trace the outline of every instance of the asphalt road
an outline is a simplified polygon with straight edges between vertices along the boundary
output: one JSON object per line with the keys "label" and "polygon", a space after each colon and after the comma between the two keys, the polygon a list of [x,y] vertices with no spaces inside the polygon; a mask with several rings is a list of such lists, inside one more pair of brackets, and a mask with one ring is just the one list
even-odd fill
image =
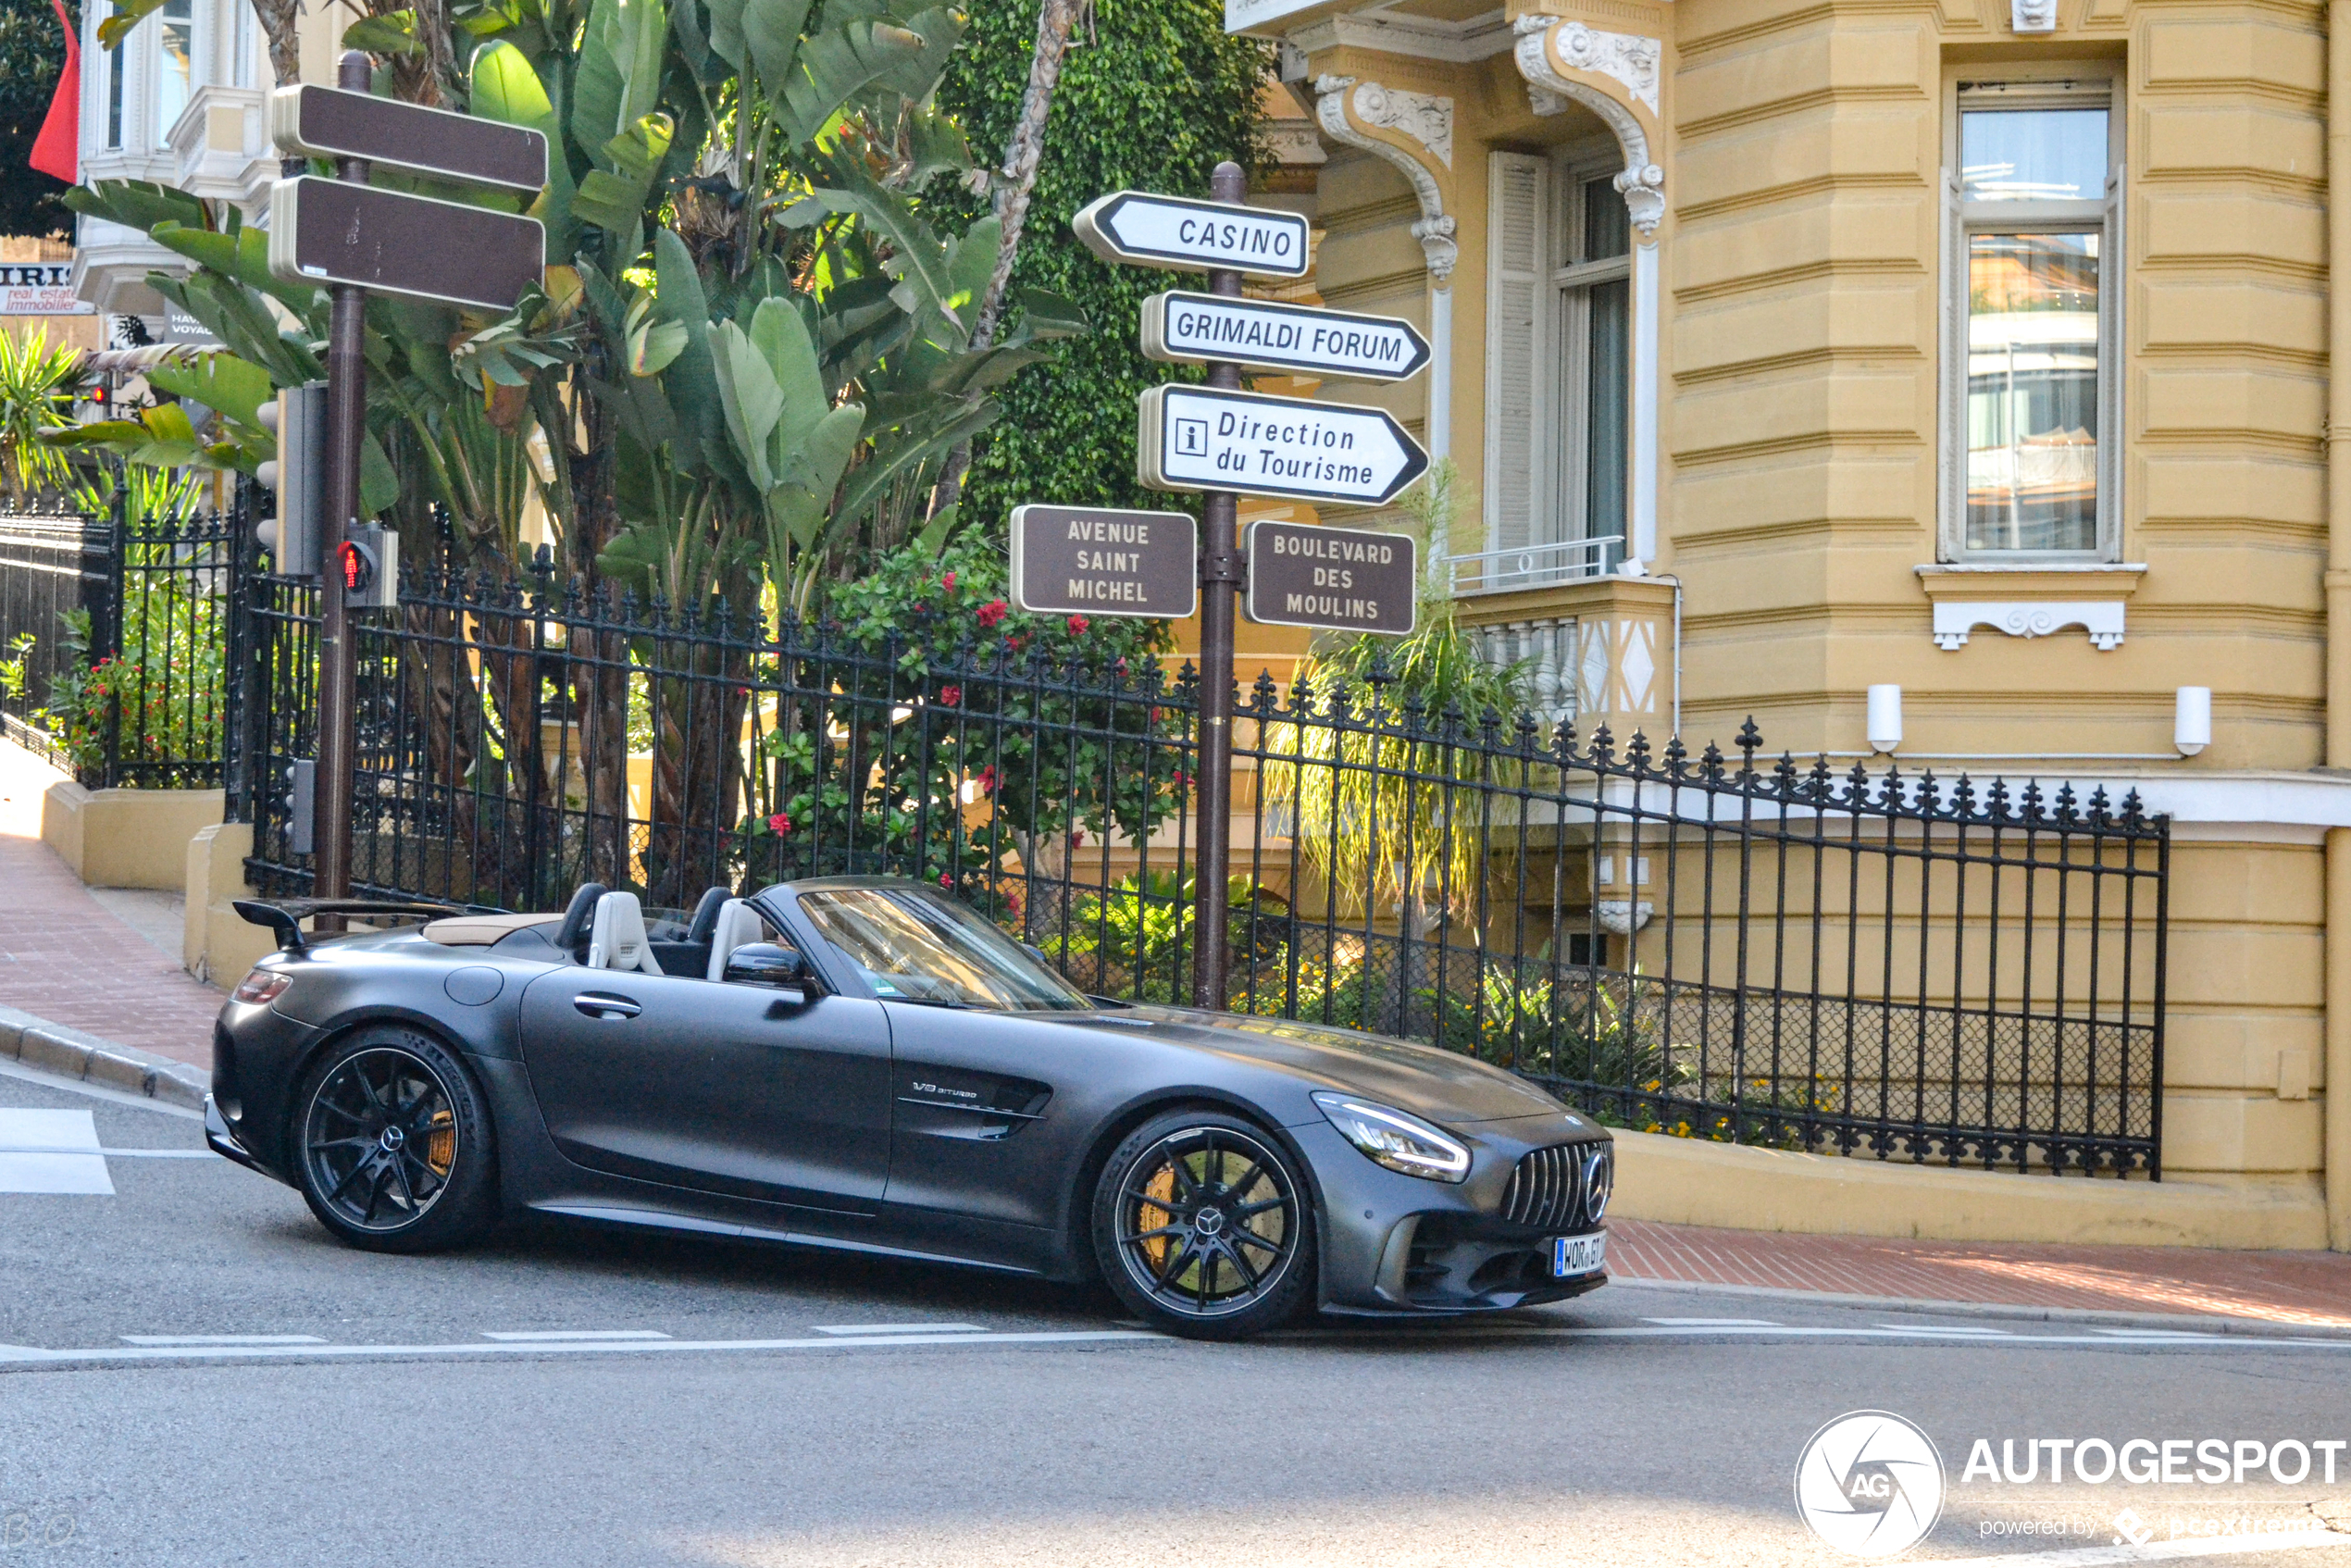
{"label": "asphalt road", "polygon": [[2065,1563],[2153,1561],[2229,1546],[2228,1563],[2351,1566],[2351,1535],[2310,1535],[2330,1512],[2351,1530],[2351,1449],[2337,1451],[2334,1478],[2135,1485],[1962,1480],[1973,1444],[2035,1439],[2351,1439],[2351,1340],[2138,1335],[2071,1323],[1944,1318],[1623,1285],[1479,1328],[1313,1328],[1234,1348],[1141,1335],[1093,1294],[809,1253],[554,1229],[516,1230],[461,1257],[382,1259],[333,1245],[292,1191],[218,1160],[179,1157],[202,1144],[194,1120],[6,1075],[0,1111],[89,1111],[113,1195],[9,1192],[8,1155],[0,1164],[0,1564],[1394,1564],[1423,1568],[1588,1563],[1839,1563],[1796,1517],[1791,1476],[1808,1437],[1847,1411],[1892,1411],[1931,1435],[1950,1480],[1940,1523],[1913,1558]]}

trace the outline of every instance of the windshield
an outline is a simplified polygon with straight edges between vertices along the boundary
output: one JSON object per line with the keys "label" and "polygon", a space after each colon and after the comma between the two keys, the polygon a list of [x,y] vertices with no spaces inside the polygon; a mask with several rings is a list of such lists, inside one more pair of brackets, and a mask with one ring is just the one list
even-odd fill
{"label": "windshield", "polygon": [[1093,1004],[989,922],[954,903],[911,888],[856,888],[812,890],[800,894],[798,905],[823,937],[863,972],[881,999],[1009,1011],[1088,1010]]}

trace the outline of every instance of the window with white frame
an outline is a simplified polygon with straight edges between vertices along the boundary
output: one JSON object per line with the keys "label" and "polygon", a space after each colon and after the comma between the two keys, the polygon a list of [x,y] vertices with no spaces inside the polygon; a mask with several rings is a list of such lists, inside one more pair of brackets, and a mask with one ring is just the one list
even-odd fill
{"label": "window with white frame", "polygon": [[[94,33],[105,10],[93,7],[86,55],[102,81],[103,132],[94,150],[139,155],[168,148],[169,131],[213,73],[205,68],[213,25],[222,15],[217,3],[200,8],[195,0],[167,0],[111,49],[98,48]],[[242,47],[250,54],[250,35],[242,21],[232,24]],[[249,13],[250,6],[240,4],[237,8]]]}
{"label": "window with white frame", "polygon": [[1953,561],[2112,560],[2120,556],[2121,117],[2112,77],[1959,83],[1950,130],[1957,170],[1947,176],[1947,231],[1942,557]]}
{"label": "window with white frame", "polygon": [[1532,586],[1609,570],[1623,559],[1627,511],[1631,234],[1628,210],[1614,184],[1613,145],[1542,156],[1496,151],[1489,163],[1486,504],[1486,551],[1480,584],[1487,589]]}

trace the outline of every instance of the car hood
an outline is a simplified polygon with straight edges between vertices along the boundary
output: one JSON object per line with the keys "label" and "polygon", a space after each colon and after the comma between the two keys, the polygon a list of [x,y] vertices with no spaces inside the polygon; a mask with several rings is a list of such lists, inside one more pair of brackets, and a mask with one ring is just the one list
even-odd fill
{"label": "car hood", "polygon": [[1131,1036],[1148,1032],[1159,1039],[1254,1062],[1442,1122],[1474,1123],[1564,1112],[1564,1107],[1542,1090],[1503,1070],[1454,1052],[1382,1036],[1306,1022],[1143,1005],[1067,1020]]}

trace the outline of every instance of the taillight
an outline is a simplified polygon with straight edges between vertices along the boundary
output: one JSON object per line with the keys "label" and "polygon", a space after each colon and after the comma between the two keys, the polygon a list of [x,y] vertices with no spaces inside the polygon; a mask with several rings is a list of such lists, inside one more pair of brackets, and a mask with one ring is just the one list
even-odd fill
{"label": "taillight", "polygon": [[232,1000],[246,1004],[265,1004],[273,1001],[291,985],[291,976],[261,967],[256,967],[241,982],[232,994]]}

